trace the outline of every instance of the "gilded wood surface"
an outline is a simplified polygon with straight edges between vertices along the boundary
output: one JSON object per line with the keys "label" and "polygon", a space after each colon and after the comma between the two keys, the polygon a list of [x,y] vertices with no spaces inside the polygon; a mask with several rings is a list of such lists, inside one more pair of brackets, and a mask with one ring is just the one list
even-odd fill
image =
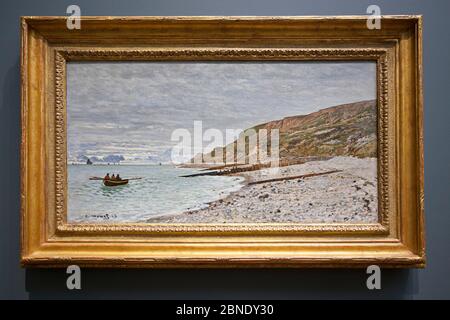
{"label": "gilded wood surface", "polygon": [[[26,17],[22,19],[22,179],[21,187],[22,205],[22,264],[33,266],[61,266],[76,262],[84,266],[138,267],[243,266],[285,266],[358,267],[374,263],[392,267],[424,266],[423,199],[422,91],[421,76],[421,18],[414,16],[383,17],[381,30],[367,30],[364,17],[83,17],[81,31],[65,29],[65,17]],[[377,62],[379,181],[379,224],[287,224],[193,225],[133,224],[66,224],[66,201],[65,64],[71,60],[147,60],[372,60]]]}

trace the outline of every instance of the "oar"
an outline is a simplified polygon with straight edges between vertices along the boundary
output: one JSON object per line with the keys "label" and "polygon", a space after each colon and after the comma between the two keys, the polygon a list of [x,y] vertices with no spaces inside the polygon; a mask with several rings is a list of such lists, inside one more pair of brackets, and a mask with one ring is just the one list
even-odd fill
{"label": "oar", "polygon": [[103,178],[99,177],[90,177],[89,180],[103,180]]}

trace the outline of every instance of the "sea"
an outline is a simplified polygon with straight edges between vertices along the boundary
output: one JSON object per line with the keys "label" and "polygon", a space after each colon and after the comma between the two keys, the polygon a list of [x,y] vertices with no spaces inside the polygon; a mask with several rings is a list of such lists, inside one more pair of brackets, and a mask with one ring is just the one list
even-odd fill
{"label": "sea", "polygon": [[[98,222],[143,222],[153,217],[168,215],[204,208],[211,202],[223,198],[242,187],[244,181],[243,177],[216,176],[180,177],[184,175],[199,173],[200,169],[182,168],[172,165],[85,165],[69,164],[68,169],[68,214],[67,218],[69,223]],[[104,186],[101,180],[89,180],[90,177],[104,177],[106,173],[113,174],[119,173],[122,178],[142,178],[130,181],[127,185],[111,187]]]}

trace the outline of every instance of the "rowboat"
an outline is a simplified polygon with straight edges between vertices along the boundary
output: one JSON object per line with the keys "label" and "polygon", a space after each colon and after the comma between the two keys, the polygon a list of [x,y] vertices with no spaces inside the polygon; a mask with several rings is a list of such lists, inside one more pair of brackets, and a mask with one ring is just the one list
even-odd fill
{"label": "rowboat", "polygon": [[129,180],[130,179],[124,179],[120,180],[103,180],[104,185],[107,186],[113,187],[116,186],[124,185],[128,184]]}

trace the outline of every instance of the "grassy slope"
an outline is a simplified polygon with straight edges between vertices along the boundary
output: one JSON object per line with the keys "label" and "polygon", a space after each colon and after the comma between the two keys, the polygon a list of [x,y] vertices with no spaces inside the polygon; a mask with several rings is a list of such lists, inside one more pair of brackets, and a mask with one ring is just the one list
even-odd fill
{"label": "grassy slope", "polygon": [[[258,131],[262,129],[278,129],[280,134],[280,160],[294,160],[300,157],[313,156],[345,156],[368,157],[376,157],[377,153],[376,133],[377,131],[377,121],[376,100],[370,100],[336,106],[320,110],[311,114],[289,117],[279,120],[272,121],[249,128]],[[246,148],[246,154],[248,154],[248,148]]]}

